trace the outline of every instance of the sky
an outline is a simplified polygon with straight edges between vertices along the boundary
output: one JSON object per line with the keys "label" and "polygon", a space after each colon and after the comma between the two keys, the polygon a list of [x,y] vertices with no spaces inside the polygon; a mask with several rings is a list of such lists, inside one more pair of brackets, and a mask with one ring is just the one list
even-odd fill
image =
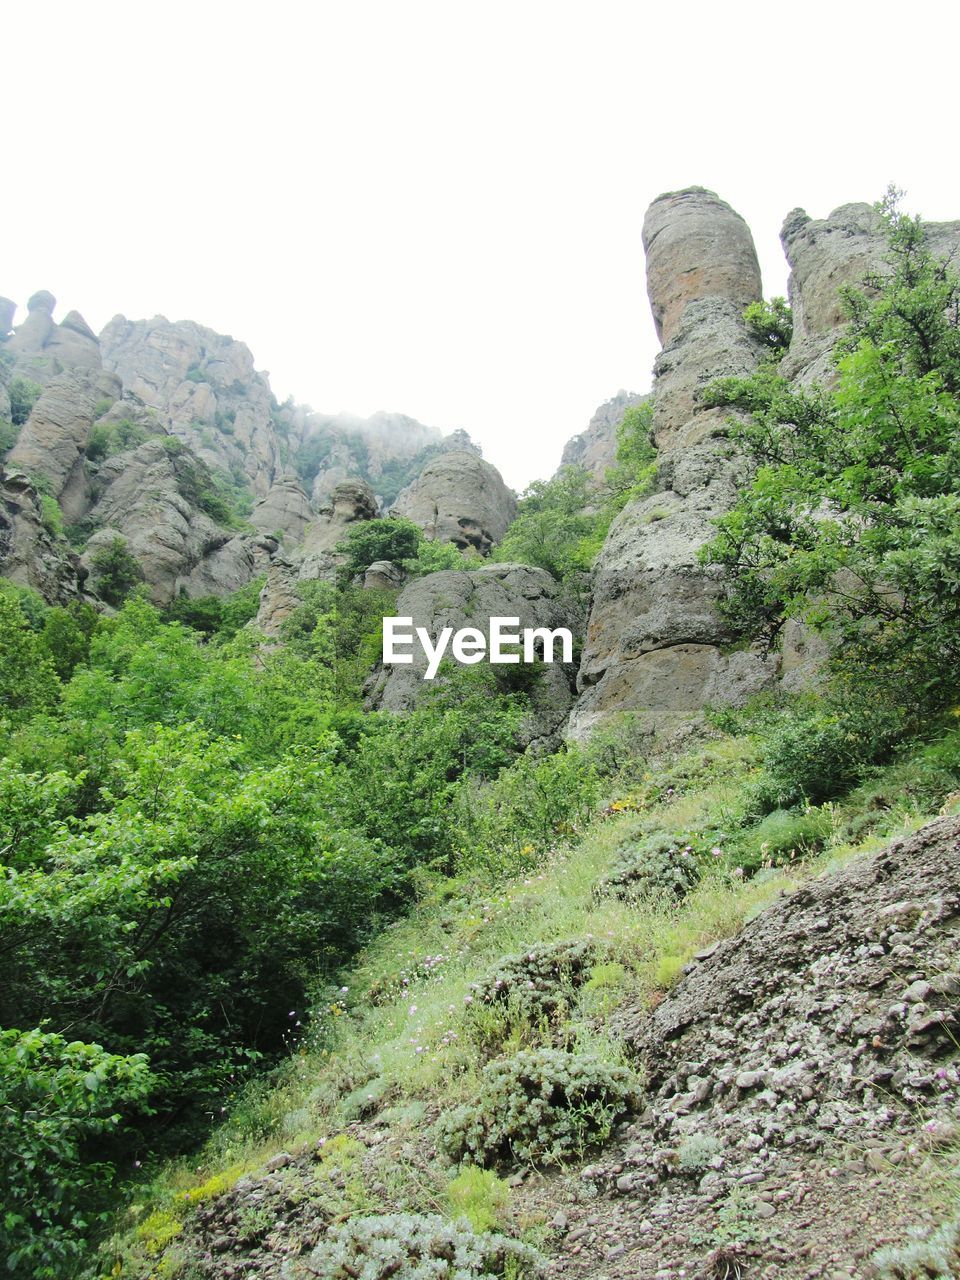
{"label": "sky", "polygon": [[714,189],[747,219],[755,238],[768,296],[787,289],[778,228],[794,206],[818,218],[849,200],[877,200],[891,181],[906,191],[905,208],[933,219],[960,218],[955,73],[960,7],[935,1],[905,9],[839,0],[803,4],[520,0],[330,0],[261,2],[51,0],[5,7],[2,28],[5,100],[3,197],[0,203],[0,293],[21,302],[40,287],[56,294],[59,317],[75,307],[97,331],[113,316],[189,318],[246,341],[281,400],[289,394],[323,412],[397,410],[446,431],[465,427],[516,489],[555,470],[565,440],[585,428],[595,407],[621,389],[647,391],[657,344],[646,298],[641,229],[645,207],[661,192],[695,184]]}

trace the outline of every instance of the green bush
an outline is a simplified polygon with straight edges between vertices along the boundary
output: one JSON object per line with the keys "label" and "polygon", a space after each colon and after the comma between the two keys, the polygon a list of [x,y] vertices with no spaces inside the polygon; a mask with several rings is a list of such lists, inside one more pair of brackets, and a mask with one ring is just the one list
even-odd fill
{"label": "green bush", "polygon": [[792,310],[784,297],[775,297],[768,301],[757,301],[748,305],[744,313],[744,318],[748,331],[772,352],[779,356],[790,346],[793,330]]}
{"label": "green bush", "polygon": [[473,990],[473,1007],[510,1005],[530,1021],[552,1018],[571,1002],[574,994],[588,979],[597,957],[597,946],[590,940],[570,940],[538,946],[520,954],[502,958],[493,968],[487,978]]}
{"label": "green bush", "polygon": [[34,405],[42,392],[42,386],[20,375],[14,375],[11,379],[7,388],[11,406],[11,417],[14,426],[21,426],[26,422]]}
{"label": "green bush", "polygon": [[596,891],[598,897],[611,896],[627,900],[662,895],[680,899],[697,884],[700,877],[700,866],[695,848],[666,833],[656,833],[625,846],[617,853],[610,871],[597,882]]}
{"label": "green bush", "polygon": [[63,514],[59,502],[48,494],[40,494],[39,498],[41,510],[41,520],[46,531],[55,537],[60,537],[64,535],[64,523]]}
{"label": "green bush", "polygon": [[332,1229],[320,1244],[290,1267],[290,1276],[298,1280],[314,1277],[319,1280],[471,1280],[485,1276],[533,1279],[544,1274],[543,1258],[528,1247],[499,1235],[475,1233],[465,1222],[452,1223],[436,1215],[400,1213],[356,1218]]}
{"label": "green bush", "polygon": [[0,457],[4,457],[12,449],[18,438],[20,429],[17,425],[4,419],[0,419]]}
{"label": "green bush", "polygon": [[452,1158],[485,1166],[514,1163],[562,1164],[582,1158],[589,1147],[607,1142],[614,1124],[639,1106],[639,1088],[635,1075],[625,1067],[614,1065],[591,1053],[569,1053],[552,1049],[524,1050],[511,1058],[498,1060],[485,1067],[480,1092],[474,1102],[454,1109],[437,1123],[438,1144]]}
{"label": "green bush", "polygon": [[458,860],[463,869],[500,877],[530,868],[561,841],[574,838],[592,812],[600,792],[599,773],[590,755],[573,745],[555,754],[541,757],[524,754],[492,781],[484,783],[474,778],[466,778],[456,794],[455,820],[457,828]]}
{"label": "green bush", "polygon": [[424,538],[421,529],[410,520],[398,516],[353,523],[346,537],[335,548],[336,553],[344,556],[345,560],[338,570],[338,584],[345,588],[355,577],[362,576],[372,563],[382,560],[398,563],[416,558]]}
{"label": "green bush", "polygon": [[492,1171],[480,1169],[476,1166],[467,1166],[447,1185],[447,1196],[452,1210],[458,1219],[466,1217],[474,1231],[483,1232],[493,1230],[509,1202],[509,1186]]}
{"label": "green bush", "polygon": [[108,604],[119,607],[137,586],[144,581],[143,569],[129,550],[125,539],[117,535],[108,546],[99,548],[91,558],[94,586],[99,596]]}
{"label": "green bush", "polygon": [[0,1215],[0,1244],[8,1272],[37,1280],[60,1280],[72,1271],[93,1229],[104,1219],[103,1193],[114,1182],[115,1168],[104,1156],[111,1152],[111,1138],[119,1132],[124,1112],[143,1109],[154,1085],[145,1055],[122,1056],[106,1053],[99,1045],[81,1043],[39,1030],[0,1032],[0,1178],[4,1191],[3,1211]]}

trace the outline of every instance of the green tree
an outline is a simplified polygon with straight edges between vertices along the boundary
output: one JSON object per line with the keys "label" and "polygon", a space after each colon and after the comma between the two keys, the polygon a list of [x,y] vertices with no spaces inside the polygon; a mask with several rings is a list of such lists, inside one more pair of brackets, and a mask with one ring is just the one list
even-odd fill
{"label": "green tree", "polygon": [[42,392],[42,387],[36,383],[20,375],[15,375],[11,378],[8,389],[11,407],[11,417],[13,425],[20,426],[26,422],[34,405]]}
{"label": "green tree", "polygon": [[955,684],[960,658],[960,283],[953,269],[930,254],[921,220],[903,215],[890,197],[877,208],[886,226],[889,248],[885,269],[845,295],[851,324],[839,351],[837,385],[833,390],[792,388],[767,367],[752,379],[723,381],[709,390],[708,403],[736,405],[750,415],[732,431],[754,466],[754,477],[730,512],[717,521],[719,531],[703,557],[726,570],[730,595],[723,609],[741,633],[774,643],[787,620],[794,617],[822,630],[832,642],[835,666],[858,678],[909,689],[911,699],[937,698]]}
{"label": "green tree", "polygon": [[42,1280],[58,1280],[74,1271],[93,1229],[106,1218],[104,1193],[116,1179],[115,1166],[103,1157],[116,1147],[125,1117],[144,1109],[154,1084],[145,1054],[125,1056],[108,1053],[99,1044],[88,1044],[40,1030],[0,1030],[0,1176],[5,1193],[0,1220],[0,1245],[8,1274]]}
{"label": "green tree", "polygon": [[110,544],[97,550],[91,558],[95,587],[101,598],[117,608],[144,579],[142,567],[129,550],[125,539],[117,535]]}
{"label": "green tree", "polygon": [[12,724],[22,723],[37,713],[53,707],[59,699],[60,682],[42,639],[29,625],[17,603],[6,594],[0,595],[0,716]]}
{"label": "green tree", "polygon": [[347,535],[335,548],[336,552],[345,556],[345,562],[338,571],[338,584],[345,587],[354,577],[363,574],[370,565],[380,559],[398,563],[416,557],[423,538],[421,529],[408,519],[400,517],[388,517],[354,523]]}

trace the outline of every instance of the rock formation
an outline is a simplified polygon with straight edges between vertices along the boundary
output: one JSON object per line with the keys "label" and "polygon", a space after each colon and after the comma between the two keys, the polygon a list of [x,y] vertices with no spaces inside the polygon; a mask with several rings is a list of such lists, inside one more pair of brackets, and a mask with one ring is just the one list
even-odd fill
{"label": "rock formation", "polygon": [[[89,540],[83,559],[88,568],[96,551],[120,535],[142,567],[152,600],[160,604],[171,603],[183,585],[189,595],[225,594],[244,585],[252,577],[253,555],[247,540],[231,533],[199,509],[193,497],[195,463],[186,452],[170,451],[168,438],[148,440],[131,451],[106,459],[96,475],[96,496],[87,518],[98,530]],[[205,560],[207,566],[197,579],[190,578]]]}
{"label": "rock formation", "polygon": [[279,473],[279,444],[272,420],[272,399],[266,376],[256,371],[247,345],[190,321],[170,322],[161,316],[136,322],[117,315],[100,335],[104,366],[120,377],[127,393],[157,412],[164,426],[185,443],[212,468],[245,478],[255,496],[264,496]]}
{"label": "rock formation", "polygon": [[26,474],[13,468],[0,466],[0,569],[4,578],[39,592],[48,603],[65,605],[78,598],[82,584],[87,575],[77,555],[71,551],[65,542],[49,530],[44,522],[39,493]]}
{"label": "rock formation", "polygon": [[295,546],[301,542],[306,528],[314,518],[314,513],[297,476],[291,473],[284,473],[271,487],[267,494],[256,503],[250,516],[250,523],[262,533],[276,537],[286,545]]}
{"label": "rock formation", "polygon": [[[52,319],[57,299],[48,291],[40,290],[27,301],[27,317],[5,341],[5,350],[13,359],[16,369],[41,384],[71,369],[96,370],[102,366],[98,339],[77,311],[71,310],[59,325]],[[6,298],[0,301],[0,337],[9,332],[15,310]]]}
{"label": "rock formation", "polygon": [[628,408],[644,402],[649,396],[621,390],[616,395],[597,408],[584,432],[571,438],[564,448],[560,466],[577,465],[584,467],[595,481],[602,482],[608,469],[615,465],[617,449],[617,430]]}
{"label": "rock formation", "polygon": [[[394,610],[397,617],[412,617],[414,627],[424,626],[434,641],[445,626],[456,628],[473,626],[487,634],[491,616],[519,617],[519,628],[568,628],[576,641],[582,632],[582,611],[564,596],[557,582],[544,570],[520,564],[492,564],[472,571],[454,570],[436,572],[408,583],[401,592]],[[552,744],[565,724],[572,703],[575,668],[558,662],[541,666],[531,697],[531,710],[521,733],[525,743]],[[427,665],[421,649],[414,645],[414,664],[379,666],[368,687],[370,706],[400,713],[416,705],[436,685],[422,678]],[[507,665],[493,669],[508,674],[519,669]]]}
{"label": "rock formation", "polygon": [[581,693],[570,724],[573,736],[582,736],[610,712],[636,711],[651,730],[663,733],[708,702],[734,701],[764,686],[775,674],[775,663],[748,652],[723,652],[731,638],[715,609],[721,587],[716,577],[699,566],[696,551],[713,535],[712,519],[732,505],[741,476],[737,461],[729,456],[723,411],[703,409],[697,395],[714,377],[750,374],[763,352],[741,320],[745,304],[760,297],[760,277],[750,232],[740,217],[714,194],[695,188],[659,198],[650,208],[644,226],[651,306],[665,345],[655,365],[653,433],[659,450],[658,493],[627,505],[614,522],[597,562],[586,640],[579,677]]}
{"label": "rock formation", "polygon": [[428,463],[418,478],[401,493],[392,508],[392,514],[406,517],[419,525],[429,539],[450,542],[462,550],[472,548],[484,555],[502,538],[516,511],[516,499],[496,468],[471,451],[460,450],[439,455]]}
{"label": "rock formation", "polygon": [[9,462],[33,477],[43,477],[52,496],[59,498],[72,485],[76,487],[93,423],[101,409],[116,399],[121,391],[120,379],[104,371],[78,369],[52,377],[36,402],[9,455]]}

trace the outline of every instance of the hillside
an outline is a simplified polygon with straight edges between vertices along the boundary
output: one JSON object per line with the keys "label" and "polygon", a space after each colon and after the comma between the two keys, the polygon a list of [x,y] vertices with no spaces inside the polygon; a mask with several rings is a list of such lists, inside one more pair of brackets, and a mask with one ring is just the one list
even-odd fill
{"label": "hillside", "polygon": [[[649,301],[662,346],[650,394],[617,393],[567,447],[560,470],[517,497],[463,432],[444,433],[394,412],[363,419],[278,403],[244,343],[189,321],[113,319],[99,335],[41,291],[22,319],[0,299],[0,954],[1,1253],[16,1280],[226,1280],[245,1275],[291,1280],[532,1280],[538,1276],[936,1280],[960,1269],[956,935],[960,906],[960,281],[954,269],[960,223],[927,224],[902,212],[896,194],[815,220],[795,209],[782,226],[790,297],[765,300],[750,228],[718,195],[694,186],[657,197],[642,225]],[[384,660],[381,627],[388,616],[409,620],[430,642],[516,616],[533,648],[504,664],[445,659],[433,681],[425,652],[404,664]],[[564,629],[571,646],[553,663],[546,647]]]}

